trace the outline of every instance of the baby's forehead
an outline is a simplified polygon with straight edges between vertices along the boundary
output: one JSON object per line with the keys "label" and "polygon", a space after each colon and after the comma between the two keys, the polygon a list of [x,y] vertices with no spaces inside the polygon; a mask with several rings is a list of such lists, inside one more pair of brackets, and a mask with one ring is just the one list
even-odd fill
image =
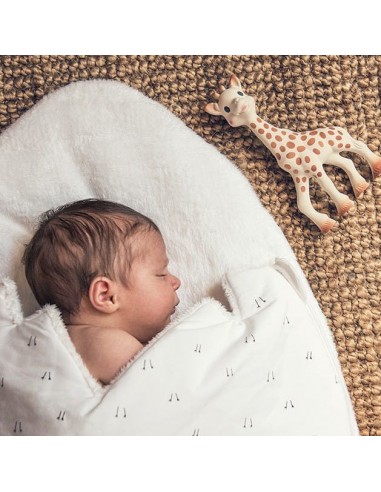
{"label": "baby's forehead", "polygon": [[143,234],[139,234],[134,248],[137,256],[142,262],[147,263],[167,263],[168,261],[165,243],[160,233],[156,231],[148,231]]}

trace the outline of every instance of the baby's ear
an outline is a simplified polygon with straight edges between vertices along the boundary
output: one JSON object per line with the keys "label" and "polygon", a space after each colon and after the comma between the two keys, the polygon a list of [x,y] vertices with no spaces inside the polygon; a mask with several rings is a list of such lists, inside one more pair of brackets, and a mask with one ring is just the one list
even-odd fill
{"label": "baby's ear", "polygon": [[106,314],[110,314],[116,311],[118,307],[115,297],[116,291],[116,286],[115,282],[107,277],[96,277],[91,283],[89,289],[88,295],[91,306],[98,311],[102,312]]}

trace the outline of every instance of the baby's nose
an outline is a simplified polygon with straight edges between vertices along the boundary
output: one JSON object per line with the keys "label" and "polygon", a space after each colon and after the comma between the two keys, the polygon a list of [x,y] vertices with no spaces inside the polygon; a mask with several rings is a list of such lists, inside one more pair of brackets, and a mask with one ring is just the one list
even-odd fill
{"label": "baby's nose", "polygon": [[173,275],[172,274],[173,279],[172,280],[174,289],[177,290],[181,286],[181,282],[179,278]]}

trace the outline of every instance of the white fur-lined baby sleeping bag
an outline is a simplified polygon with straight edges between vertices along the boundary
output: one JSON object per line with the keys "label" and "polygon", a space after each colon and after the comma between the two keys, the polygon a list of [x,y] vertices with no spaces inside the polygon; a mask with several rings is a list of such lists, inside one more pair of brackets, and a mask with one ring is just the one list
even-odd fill
{"label": "white fur-lined baby sleeping bag", "polygon": [[[260,203],[247,181],[231,163],[161,106],[121,83],[106,80],[72,84],[45,98],[0,136],[0,162],[4,177],[0,185],[1,212],[0,285],[0,435],[354,435],[358,432],[351,404],[329,328],[284,236]],[[166,242],[172,271],[183,279],[179,295],[181,302],[177,318],[128,365],[110,385],[104,387],[92,378],[71,343],[57,308],[49,305],[35,312],[36,305],[26,284],[20,261],[24,245],[30,239],[37,216],[48,208],[86,197],[98,197],[122,202],[151,217],[159,226]]]}
{"label": "white fur-lined baby sleeping bag", "polygon": [[13,302],[2,316],[16,323],[1,327],[1,347],[8,352],[7,362],[2,364],[2,397],[0,403],[0,429],[2,434],[65,435],[352,435],[356,430],[345,385],[336,361],[322,337],[322,328],[309,309],[302,288],[292,284],[293,273],[288,264],[278,260],[273,266],[246,269],[226,275],[224,286],[234,311],[230,313],[216,300],[207,298],[193,307],[148,345],[121,373],[111,385],[103,387],[91,378],[71,344],[56,308],[49,305],[37,314],[18,324],[21,314],[14,302],[14,284],[7,282],[0,287],[0,294],[4,307],[10,298]]}

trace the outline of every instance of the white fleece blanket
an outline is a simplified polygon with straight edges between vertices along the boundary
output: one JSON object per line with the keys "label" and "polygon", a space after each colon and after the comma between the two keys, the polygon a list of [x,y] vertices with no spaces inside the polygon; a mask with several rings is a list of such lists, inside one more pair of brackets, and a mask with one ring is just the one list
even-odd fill
{"label": "white fleece blanket", "polygon": [[185,126],[182,122],[163,107],[122,83],[100,80],[72,84],[44,98],[0,136],[0,279],[7,277],[15,281],[25,316],[33,313],[37,306],[26,283],[20,261],[25,243],[29,241],[37,216],[47,209],[74,200],[90,197],[104,198],[123,202],[149,216],[158,224],[166,241],[172,271],[182,279],[178,317],[184,315],[191,306],[208,296],[216,298],[227,305],[221,286],[221,278],[225,272],[249,265],[258,267],[271,264],[277,256],[288,260],[305,292],[306,302],[321,326],[321,335],[338,364],[332,337],[323,315],[284,236],[261,204],[247,181],[233,164]]}

